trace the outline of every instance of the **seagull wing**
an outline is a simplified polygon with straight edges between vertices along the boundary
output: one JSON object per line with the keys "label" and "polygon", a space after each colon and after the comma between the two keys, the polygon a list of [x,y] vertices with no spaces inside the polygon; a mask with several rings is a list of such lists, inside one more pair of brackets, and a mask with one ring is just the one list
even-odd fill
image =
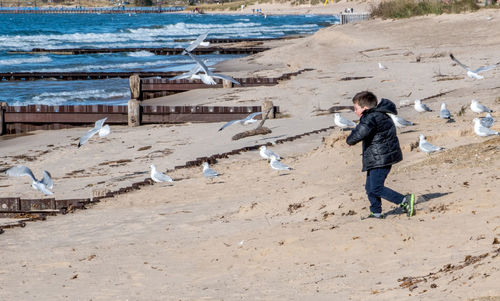
{"label": "seagull wing", "polygon": [[276,160],[280,160],[281,159],[279,155],[273,152],[272,150],[266,149],[265,154],[270,158],[274,157]]}
{"label": "seagull wing", "polygon": [[257,112],[250,114],[245,118],[242,120],[250,120],[257,116],[262,114],[262,112]]}
{"label": "seagull wing", "polygon": [[36,182],[37,181],[32,172],[28,167],[22,165],[18,165],[7,170],[6,173],[7,175],[12,176],[18,176],[16,177],[23,176],[29,176],[32,180]]}
{"label": "seagull wing", "polygon": [[99,132],[99,129],[94,128],[90,130],[80,138],[80,140],[78,144],[78,148],[79,147],[85,143],[94,135],[98,132]]}
{"label": "seagull wing", "polygon": [[352,127],[357,125],[352,121],[347,119],[342,116],[340,116],[340,121],[341,123],[346,125],[347,126]]}
{"label": "seagull wing", "polygon": [[41,181],[39,181],[47,187],[47,188],[52,189],[53,187],[53,182],[51,176],[51,174],[47,171],[44,170],[43,175],[43,177]]}
{"label": "seagull wing", "polygon": [[107,117],[104,118],[95,122],[95,124],[94,128],[98,129],[103,128],[101,127],[105,124],[104,123],[107,119]]}
{"label": "seagull wing", "polygon": [[159,181],[164,182],[168,181],[169,182],[173,182],[173,179],[167,175],[164,174],[160,172],[156,172],[155,175],[155,176]]}
{"label": "seagull wing", "polygon": [[203,175],[208,178],[213,177],[219,176],[218,175],[218,173],[214,170],[210,168],[207,169],[203,171]]}
{"label": "seagull wing", "polygon": [[272,168],[278,170],[289,170],[292,169],[288,166],[279,161],[275,160],[272,160],[271,163],[270,162]]}
{"label": "seagull wing", "polygon": [[237,122],[242,121],[240,120],[233,120],[231,121],[230,121],[223,125],[219,130],[220,131],[229,126]]}
{"label": "seagull wing", "polygon": [[212,76],[205,74],[200,74],[199,76],[202,82],[207,85],[215,85],[217,84],[214,80]]}
{"label": "seagull wing", "polygon": [[185,52],[189,53],[201,44],[206,37],[207,37],[208,33],[207,31],[206,33],[202,34],[187,47],[184,50],[183,54],[187,53]]}
{"label": "seagull wing", "polygon": [[448,109],[442,109],[444,110],[440,110],[440,117],[446,119],[451,117],[451,113],[450,112]]}
{"label": "seagull wing", "polygon": [[189,78],[193,75],[197,73],[202,69],[200,65],[196,64],[192,69],[187,72],[181,74],[177,76],[170,78],[169,79],[169,80],[173,80]]}
{"label": "seagull wing", "polygon": [[410,126],[414,124],[410,121],[406,120],[405,119],[398,116],[396,116],[397,119],[400,124],[406,126]]}
{"label": "seagull wing", "polygon": [[208,68],[204,63],[202,60],[188,52],[188,54],[203,70],[206,74],[210,74],[208,73],[210,72]]}
{"label": "seagull wing", "polygon": [[463,64],[454,57],[453,54],[450,53],[450,58],[454,61],[459,65],[468,71],[471,69],[467,66]]}
{"label": "seagull wing", "polygon": [[53,191],[52,193],[44,184],[40,182],[36,182],[34,186],[36,189],[40,191],[46,195],[53,195]]}
{"label": "seagull wing", "polygon": [[477,73],[485,71],[487,71],[494,68],[498,66],[497,64],[494,65],[484,66],[472,71],[472,72]]}
{"label": "seagull wing", "polygon": [[230,81],[235,84],[237,85],[241,85],[240,83],[233,78],[229,76],[221,74],[213,73],[212,74],[211,70],[209,75],[211,75],[213,77],[222,79]]}

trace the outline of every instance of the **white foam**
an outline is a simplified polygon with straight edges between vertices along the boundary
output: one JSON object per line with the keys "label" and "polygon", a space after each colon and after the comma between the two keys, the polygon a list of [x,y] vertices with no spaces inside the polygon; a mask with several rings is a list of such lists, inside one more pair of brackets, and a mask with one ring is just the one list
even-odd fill
{"label": "white foam", "polygon": [[155,54],[151,52],[147,51],[139,51],[135,52],[131,52],[127,53],[128,56],[133,57],[147,57],[154,56]]}
{"label": "white foam", "polygon": [[37,63],[41,63],[50,62],[53,60],[49,57],[45,56],[39,56],[41,57],[23,58],[17,58],[0,60],[0,65],[17,65],[22,64]]}
{"label": "white foam", "polygon": [[45,92],[31,98],[31,100],[21,102],[19,101],[13,103],[12,105],[42,104],[49,105],[61,105],[67,102],[86,102],[90,100],[111,99],[122,99],[127,97],[131,94],[127,89],[122,92],[116,91],[107,91],[103,89],[90,89],[92,90],[72,91],[50,92]]}

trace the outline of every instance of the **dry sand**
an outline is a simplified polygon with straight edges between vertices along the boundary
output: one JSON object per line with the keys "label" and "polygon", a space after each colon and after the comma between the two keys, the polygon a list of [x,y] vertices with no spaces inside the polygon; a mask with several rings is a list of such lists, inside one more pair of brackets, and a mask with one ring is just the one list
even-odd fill
{"label": "dry sand", "polygon": [[[212,167],[223,174],[212,184],[201,176],[201,168],[177,170],[168,174],[177,180],[172,186],[159,184],[103,201],[89,209],[8,230],[1,235],[0,300],[408,300],[500,300],[500,244],[500,208],[496,199],[499,192],[500,137],[480,138],[472,132],[472,119],[477,116],[468,107],[473,98],[491,107],[495,118],[499,119],[500,68],[486,72],[483,80],[471,80],[447,56],[451,52],[463,62],[474,67],[498,62],[500,10],[482,10],[471,14],[420,17],[407,20],[372,20],[357,24],[328,27],[309,37],[287,41],[267,52],[217,65],[218,69],[230,74],[269,75],[314,68],[274,87],[218,90],[207,96],[205,91],[192,91],[184,95],[186,103],[213,105],[240,105],[255,104],[267,99],[280,106],[289,117],[268,121],[274,133],[269,136],[293,135],[332,125],[333,119],[326,109],[336,105],[348,105],[355,92],[367,89],[398,104],[442,93],[446,94],[425,101],[435,112],[419,114],[410,106],[401,106],[399,114],[417,124],[399,134],[405,160],[394,166],[386,184],[400,192],[414,192],[418,195],[417,216],[409,218],[388,203],[382,204],[389,216],[384,220],[360,220],[360,216],[368,214],[359,146],[345,147],[346,132],[334,130],[272,147],[294,170],[279,175],[252,151],[220,161]],[[55,180],[56,198],[76,194],[89,195],[94,187],[118,187],[148,176],[148,165],[154,162],[162,171],[199,156],[221,152],[264,141],[265,137],[251,138],[235,143],[229,137],[242,129],[234,126],[217,134],[221,123],[174,126],[114,127],[108,139],[93,139],[77,151],[76,140],[85,129],[54,131],[0,141],[0,168],[26,163],[38,174],[49,166]],[[1,176],[2,195],[40,196],[28,188],[28,181]],[[424,133],[430,142],[445,147],[445,151],[427,156],[415,148],[419,133]],[[454,115],[455,123],[446,123],[438,118],[436,112],[444,100]],[[386,64],[388,71],[378,70],[377,61]],[[344,81],[343,77],[370,77],[364,79]],[[345,116],[354,119],[353,112],[344,112]],[[141,151],[137,149],[150,145],[151,149]],[[168,98],[153,102],[169,103]]]}

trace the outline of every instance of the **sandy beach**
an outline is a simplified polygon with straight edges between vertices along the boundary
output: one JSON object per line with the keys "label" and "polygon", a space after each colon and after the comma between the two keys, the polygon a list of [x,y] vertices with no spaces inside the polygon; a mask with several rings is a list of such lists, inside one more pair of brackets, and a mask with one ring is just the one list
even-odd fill
{"label": "sandy beach", "polygon": [[[258,105],[266,99],[279,106],[284,118],[265,121],[272,134],[232,141],[231,136],[248,128],[236,124],[218,133],[222,123],[144,126],[133,128],[115,125],[107,139],[92,139],[79,149],[75,146],[86,128],[34,132],[20,137],[0,137],[0,170],[20,163],[29,166],[37,176],[50,167],[56,198],[90,197],[94,190],[115,190],[148,177],[151,163],[175,179],[173,184],[157,184],[99,202],[89,208],[27,224],[25,228],[7,229],[0,237],[0,300],[415,300],[500,300],[500,207],[495,197],[500,193],[500,136],[478,137],[473,132],[473,118],[484,115],[473,113],[468,106],[473,98],[492,109],[494,119],[500,119],[500,68],[485,71],[483,80],[468,79],[464,70],[449,58],[450,53],[472,68],[498,63],[500,10],[481,10],[475,13],[419,17],[403,20],[373,20],[325,28],[310,36],[271,43],[269,51],[216,65],[217,71],[234,76],[275,76],[308,68],[313,69],[269,87],[198,90],[147,101],[158,104],[215,105]],[[364,188],[365,174],[361,172],[361,146],[346,147],[345,140],[349,132],[334,129],[268,147],[282,156],[282,161],[294,170],[278,173],[254,150],[220,160],[211,166],[221,174],[214,182],[203,178],[200,167],[172,170],[175,166],[197,158],[300,134],[334,125],[330,107],[350,104],[354,94],[364,89],[397,103],[399,114],[416,125],[397,131],[405,160],[395,165],[385,184],[403,193],[414,192],[418,199],[416,216],[410,218],[388,202],[383,203],[386,220],[360,219],[370,213]],[[40,194],[30,188],[28,178],[9,178],[1,174],[1,197],[39,198]],[[418,150],[418,136],[423,133],[429,142],[445,148],[442,152],[428,155]],[[438,117],[441,103],[446,102],[455,122],[448,123]],[[417,113],[412,106],[414,99],[422,99],[434,112]],[[344,5],[365,10],[367,2],[341,2],[331,9],[338,13]],[[357,120],[354,112],[342,111],[344,117]],[[316,13],[306,8],[301,8],[303,14]],[[388,70],[377,68],[380,61]],[[500,131],[498,122],[491,128]]]}

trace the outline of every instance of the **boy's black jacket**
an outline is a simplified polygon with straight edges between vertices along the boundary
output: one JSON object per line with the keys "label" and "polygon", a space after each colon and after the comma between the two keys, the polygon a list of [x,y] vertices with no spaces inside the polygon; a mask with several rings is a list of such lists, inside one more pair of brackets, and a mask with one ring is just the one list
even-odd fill
{"label": "boy's black jacket", "polygon": [[364,111],[360,119],[360,122],[347,138],[346,142],[351,146],[363,140],[362,150],[363,148],[363,165],[362,172],[370,169],[392,165],[402,160],[402,154],[396,132],[396,128],[391,118],[385,113],[397,114],[396,106],[392,101],[382,98],[378,105],[375,107]]}

